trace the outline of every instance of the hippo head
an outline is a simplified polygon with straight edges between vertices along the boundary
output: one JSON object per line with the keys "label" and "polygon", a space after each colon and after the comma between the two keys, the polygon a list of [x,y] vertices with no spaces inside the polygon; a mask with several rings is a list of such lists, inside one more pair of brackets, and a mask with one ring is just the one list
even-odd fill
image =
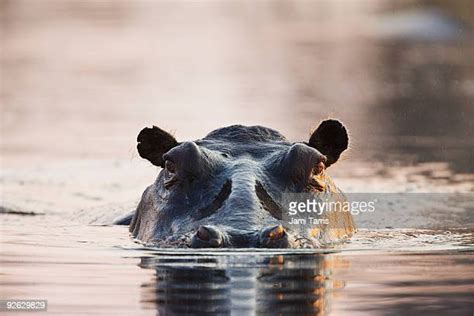
{"label": "hippo head", "polygon": [[[130,224],[132,236],[145,243],[161,247],[181,247],[204,248],[235,247],[286,248],[317,247],[318,241],[312,236],[291,232],[282,219],[281,196],[283,192],[314,192],[337,189],[325,174],[325,169],[337,161],[340,155],[348,146],[348,136],[345,127],[337,120],[325,120],[312,134],[308,142],[291,143],[277,131],[264,127],[235,125],[215,130],[200,140],[179,142],[172,136],[158,127],[146,128],[139,133],[137,149],[141,157],[162,168],[155,182],[146,189]],[[350,218],[347,225],[353,225]],[[352,232],[350,227],[345,232]]]}

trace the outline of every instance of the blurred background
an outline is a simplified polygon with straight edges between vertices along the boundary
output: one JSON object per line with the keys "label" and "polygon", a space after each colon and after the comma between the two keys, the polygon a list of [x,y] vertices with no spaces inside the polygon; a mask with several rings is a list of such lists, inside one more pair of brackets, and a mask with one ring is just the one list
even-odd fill
{"label": "blurred background", "polygon": [[[322,315],[332,309],[338,315],[451,314],[472,314],[474,262],[472,256],[474,215],[471,202],[456,194],[437,210],[430,203],[414,209],[398,202],[384,210],[381,216],[414,230],[395,229],[389,225],[382,231],[360,230],[345,249],[380,249],[377,255],[370,251],[299,258],[274,257],[268,262],[253,262],[255,255],[245,256],[248,266],[237,260],[240,271],[220,259],[168,258],[145,251],[128,237],[127,227],[96,225],[111,223],[113,218],[134,209],[145,187],[155,179],[158,169],[139,157],[135,150],[137,133],[145,126],[156,125],[173,133],[181,141],[201,138],[214,129],[231,124],[262,125],[279,130],[292,141],[306,141],[322,119],[333,117],[344,121],[350,132],[350,148],[329,172],[345,192],[474,192],[474,0],[359,0],[281,1],[0,0],[0,162],[0,298],[49,299],[48,311],[60,315],[75,313],[154,315],[161,311],[241,308],[266,312],[276,308]],[[443,229],[435,231],[420,230],[434,222]],[[413,253],[393,255],[393,249],[408,249]],[[222,295],[233,295],[231,305]],[[188,289],[176,296],[176,289]]]}
{"label": "blurred background", "polygon": [[199,139],[214,129],[231,124],[258,124],[277,129],[293,141],[307,140],[311,130],[324,118],[333,117],[343,120],[351,132],[351,150],[344,158],[354,161],[377,161],[394,166],[425,162],[444,162],[455,173],[471,173],[474,168],[474,38],[471,30],[474,25],[474,2],[470,0],[438,1],[411,0],[401,1],[377,0],[365,1],[112,1],[1,0],[1,149],[4,167],[22,167],[74,159],[131,159],[136,157],[135,140],[140,128],[154,124],[174,133],[179,140]]}

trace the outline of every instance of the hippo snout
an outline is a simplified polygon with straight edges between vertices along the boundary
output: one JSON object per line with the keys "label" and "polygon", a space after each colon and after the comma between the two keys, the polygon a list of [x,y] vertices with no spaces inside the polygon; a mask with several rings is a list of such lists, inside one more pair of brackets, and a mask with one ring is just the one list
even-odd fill
{"label": "hippo snout", "polygon": [[208,225],[202,225],[195,232],[191,240],[190,247],[193,248],[226,248],[230,247],[239,248],[291,248],[290,241],[290,234],[280,225],[264,228],[258,231],[238,233],[236,232],[228,233],[217,227]]}

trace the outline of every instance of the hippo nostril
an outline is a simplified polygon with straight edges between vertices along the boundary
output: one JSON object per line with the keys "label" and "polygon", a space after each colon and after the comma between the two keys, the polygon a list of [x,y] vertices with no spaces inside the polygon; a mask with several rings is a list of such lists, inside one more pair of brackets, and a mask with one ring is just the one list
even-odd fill
{"label": "hippo nostril", "polygon": [[209,229],[204,226],[200,226],[197,232],[197,237],[204,241],[209,241],[211,238],[211,234],[209,230]]}
{"label": "hippo nostril", "polygon": [[192,241],[191,247],[196,248],[214,248],[221,247],[223,243],[223,237],[221,233],[216,229],[212,227],[206,226],[200,226],[197,231]]}
{"label": "hippo nostril", "polygon": [[259,239],[260,245],[261,247],[270,248],[289,248],[289,241],[288,236],[285,230],[282,225],[278,225],[273,227],[267,228],[261,231]]}
{"label": "hippo nostril", "polygon": [[285,236],[285,231],[281,224],[277,226],[273,227],[266,230],[264,232],[266,236],[264,236],[268,238],[271,240],[276,240],[280,239]]}

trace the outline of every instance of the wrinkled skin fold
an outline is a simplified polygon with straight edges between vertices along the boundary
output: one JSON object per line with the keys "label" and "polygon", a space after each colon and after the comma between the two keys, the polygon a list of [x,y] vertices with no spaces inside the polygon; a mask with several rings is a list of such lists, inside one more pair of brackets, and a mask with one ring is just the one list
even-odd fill
{"label": "wrinkled skin fold", "polygon": [[227,248],[315,248],[347,239],[354,233],[355,227],[350,213],[332,213],[327,216],[330,224],[317,226],[307,229],[292,229],[284,219],[283,193],[311,192],[317,195],[333,196],[337,201],[345,198],[326,173],[325,169],[336,162],[348,145],[347,131],[338,120],[323,121],[307,143],[291,143],[277,131],[264,127],[235,125],[215,130],[202,139],[178,143],[171,135],[157,127],[143,129],[139,134],[137,148],[141,157],[162,168],[155,182],[146,189],[130,223],[130,231],[133,237],[143,243],[158,247]]}

